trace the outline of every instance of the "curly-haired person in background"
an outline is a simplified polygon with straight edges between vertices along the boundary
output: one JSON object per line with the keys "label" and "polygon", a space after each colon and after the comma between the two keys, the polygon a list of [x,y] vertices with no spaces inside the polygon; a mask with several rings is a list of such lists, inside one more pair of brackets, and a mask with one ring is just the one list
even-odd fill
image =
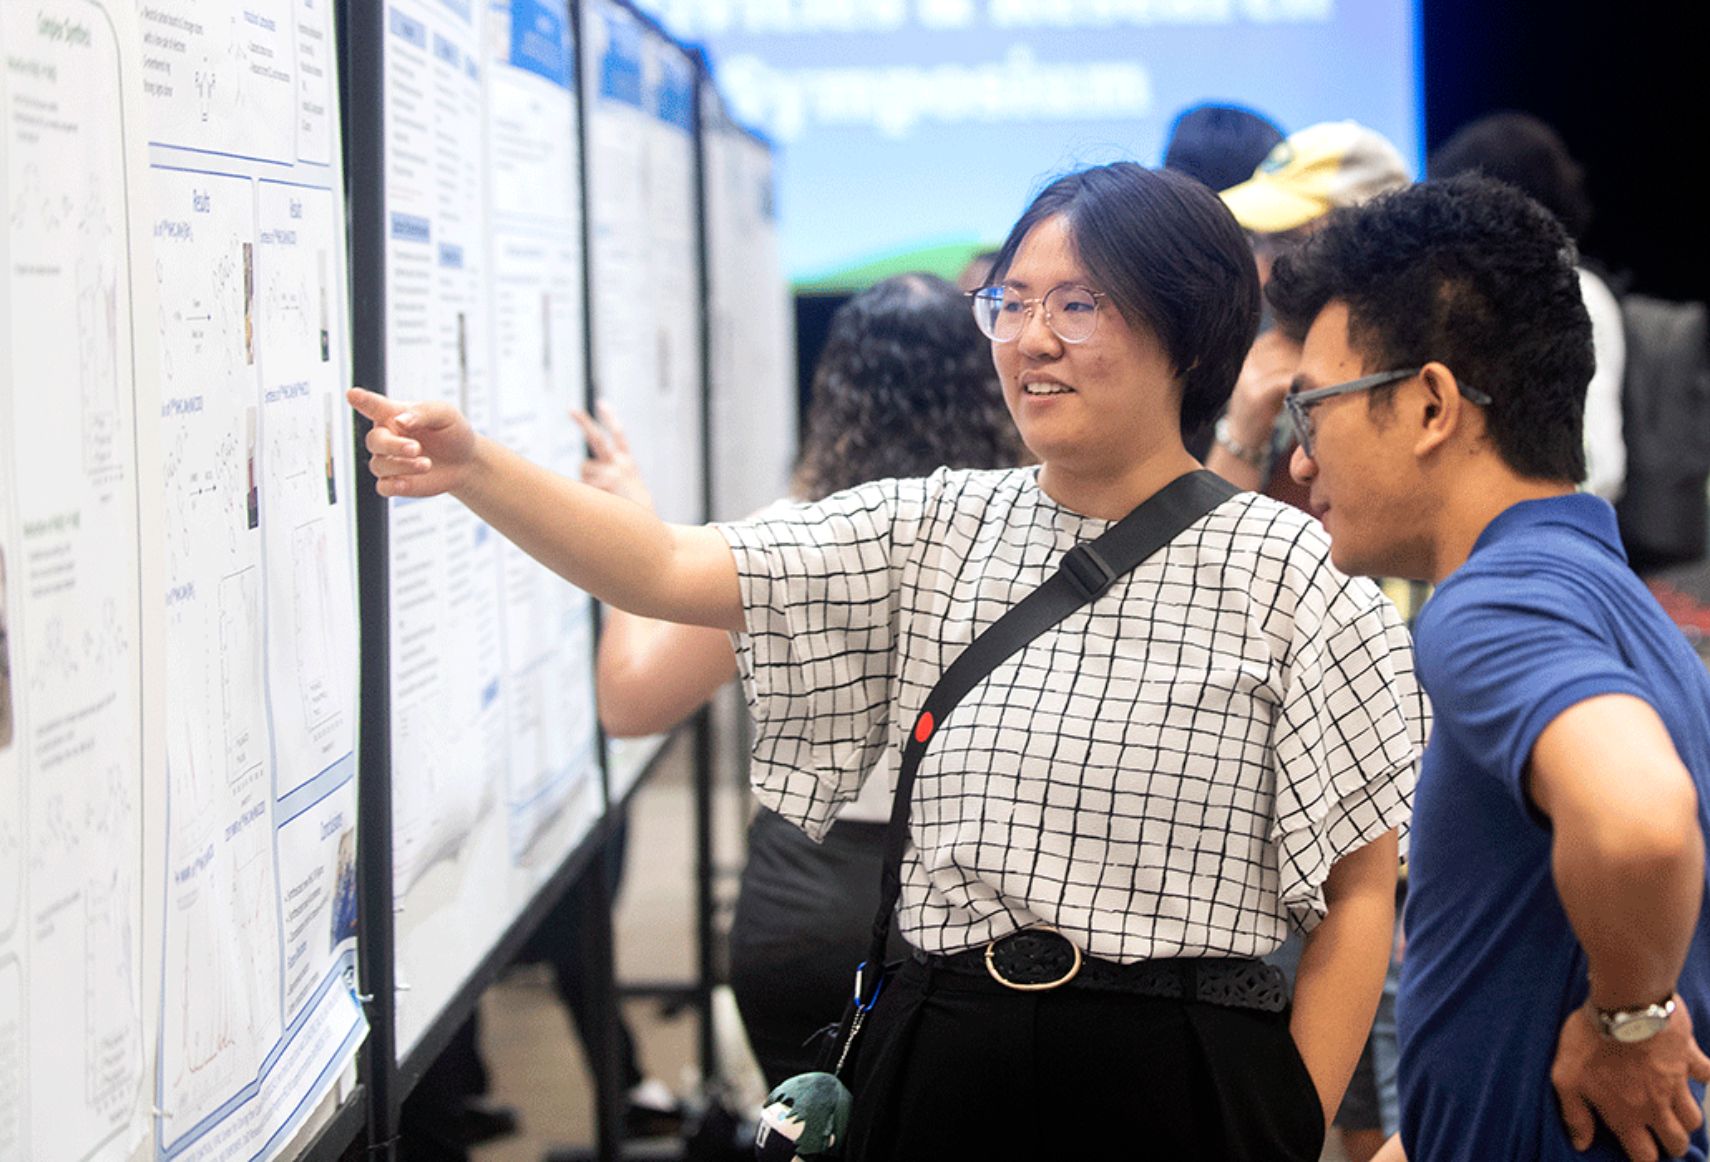
{"label": "curly-haired person in background", "polygon": [[[815,371],[805,439],[792,485],[793,501],[814,501],[874,479],[923,477],[939,467],[1010,467],[1023,461],[1026,452],[1006,410],[987,344],[956,287],[932,275],[906,274],[885,280],[848,301],[836,313]],[[892,780],[878,768],[856,800],[846,805],[820,844],[773,811],[759,806],[748,832],[748,850],[731,937],[730,978],[749,1040],[769,1086],[813,1068],[820,1048],[809,1037],[848,1000],[852,969],[865,953],[875,912]],[[597,691],[601,722],[612,736],[629,737],[670,729],[738,673],[730,636],[722,630],[645,619],[608,608],[598,655]],[[578,412],[592,454],[582,468],[585,482],[651,506],[616,417],[602,409],[599,423]]]}

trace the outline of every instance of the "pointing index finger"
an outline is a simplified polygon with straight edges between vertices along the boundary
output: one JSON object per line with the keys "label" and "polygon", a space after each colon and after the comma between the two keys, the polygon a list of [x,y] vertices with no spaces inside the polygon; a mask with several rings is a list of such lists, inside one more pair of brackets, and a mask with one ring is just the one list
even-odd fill
{"label": "pointing index finger", "polygon": [[405,406],[373,391],[353,386],[346,393],[347,402],[360,414],[376,424],[388,423],[392,418],[405,410]]}

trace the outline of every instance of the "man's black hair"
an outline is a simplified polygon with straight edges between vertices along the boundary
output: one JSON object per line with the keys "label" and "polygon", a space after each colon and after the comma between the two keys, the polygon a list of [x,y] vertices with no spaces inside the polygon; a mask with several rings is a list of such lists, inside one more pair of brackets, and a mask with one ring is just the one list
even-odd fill
{"label": "man's black hair", "polygon": [[[1298,249],[1277,259],[1267,293],[1284,328],[1300,339],[1327,304],[1339,300],[1349,307],[1349,341],[1371,371],[1408,368],[1437,360],[1494,401],[1485,409],[1487,429],[1500,456],[1516,472],[1529,478],[1578,482],[1585,477],[1582,425],[1585,394],[1594,366],[1589,317],[1582,301],[1573,244],[1553,214],[1509,184],[1469,175],[1416,185],[1330,215],[1324,227]],[[1389,400],[1390,392],[1378,392],[1373,407]]]}
{"label": "man's black hair", "polygon": [[1232,214],[1206,185],[1180,174],[1149,170],[1129,161],[1078,171],[1055,180],[1031,202],[1000,249],[988,282],[1002,282],[1028,232],[1046,219],[1062,215],[1077,255],[1095,289],[1103,292],[1131,325],[1144,326],[1157,336],[1179,377],[1182,390],[1182,431],[1191,432],[1214,419],[1227,401],[1257,329],[1259,314],[1258,277],[1251,250]]}
{"label": "man's black hair", "polygon": [[1274,122],[1254,110],[1235,105],[1207,103],[1185,108],[1171,124],[1162,167],[1200,180],[1214,190],[1222,191],[1249,179],[1271,151],[1285,136]]}

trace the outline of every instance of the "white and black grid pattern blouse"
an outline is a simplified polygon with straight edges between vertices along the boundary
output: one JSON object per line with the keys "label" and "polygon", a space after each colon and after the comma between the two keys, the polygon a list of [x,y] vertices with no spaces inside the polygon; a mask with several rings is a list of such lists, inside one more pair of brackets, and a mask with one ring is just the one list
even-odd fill
{"label": "white and black grid pattern blouse", "polygon": [[[1177,956],[1258,956],[1274,951],[1293,925],[1309,930],[1325,912],[1321,887],[1334,861],[1408,819],[1415,772],[1427,725],[1406,628],[1374,584],[1335,571],[1321,527],[1297,509],[1245,492],[1220,505],[1100,597],[1006,660],[940,723],[917,776],[899,916],[909,942],[928,952],[953,953],[1037,922],[1058,927],[1090,955],[1118,961]],[[927,691],[971,640],[1052,573],[1065,552],[1114,523],[1072,514],[1040,491],[1036,470],[940,471],[926,479],[877,481],[814,503],[719,526],[736,556],[747,630],[735,638],[744,688],[756,721],[753,782],[763,803],[820,837],[884,752],[898,753]]]}

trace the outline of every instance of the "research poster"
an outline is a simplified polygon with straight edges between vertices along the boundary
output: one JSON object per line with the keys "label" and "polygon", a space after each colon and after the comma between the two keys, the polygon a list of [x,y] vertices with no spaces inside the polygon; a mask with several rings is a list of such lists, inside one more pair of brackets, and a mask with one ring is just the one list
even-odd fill
{"label": "research poster", "polygon": [[667,521],[703,520],[700,376],[700,301],[693,120],[695,72],[688,57],[628,9],[608,0],[597,0],[585,9],[589,150],[589,198],[595,391],[627,422],[635,457],[661,514]]}
{"label": "research poster", "polygon": [[771,147],[729,119],[711,83],[703,86],[704,181],[709,285],[709,378],[712,463],[710,510],[715,519],[741,519],[787,494],[797,447],[797,399],[795,379],[793,306],[782,275]]}
{"label": "research poster", "polygon": [[0,5],[0,162],[5,202],[0,349],[6,370],[0,382],[0,1158],[127,1159],[144,1149],[150,1128],[155,973],[145,934],[159,926],[159,792],[164,780],[161,526],[154,290],[142,140],[142,66],[131,0],[39,0]]}
{"label": "research poster", "polygon": [[[550,468],[574,475],[582,449],[568,410],[585,401],[580,188],[574,60],[567,0],[395,0],[389,5],[385,47],[388,390],[393,396],[453,400],[478,426]],[[587,596],[540,568],[455,500],[390,501],[393,773],[399,1056],[406,1055],[515,916],[603,810],[594,747],[591,612]]]}
{"label": "research poster", "polygon": [[[628,8],[610,0],[596,0],[584,7],[584,91],[587,97],[593,381],[596,393],[625,421],[634,457],[663,519],[696,524],[705,519],[701,393],[701,312],[694,117],[696,71],[686,54]],[[627,793],[663,740],[613,740],[609,747],[610,790],[614,800]]]}
{"label": "research poster", "polygon": [[156,1083],[158,1158],[249,1159],[277,1154],[350,1063],[367,1027],[354,991],[356,834],[357,652],[352,430],[342,393],[350,377],[335,18],[328,0],[248,0],[215,6],[188,0],[138,3],[159,335],[159,428],[163,454],[167,687],[165,899]]}
{"label": "research poster", "polygon": [[[468,0],[396,0],[388,5],[385,49],[387,362],[391,395],[451,400],[485,430],[493,419],[486,268],[487,176],[482,163],[484,111],[482,22]],[[505,773],[496,534],[453,499],[390,501],[391,706],[395,892],[404,898],[433,862],[456,855],[482,818],[494,811]]]}
{"label": "research poster", "polygon": [[[404,1055],[450,992],[430,979],[437,967],[457,981],[502,928],[502,909],[493,909],[459,940],[439,947],[421,934],[448,908],[447,895],[475,891],[502,900],[503,877],[479,840],[499,819],[506,769],[497,535],[456,500],[390,500],[390,707],[398,984],[398,1051]],[[387,7],[384,54],[387,375],[390,395],[453,401],[482,429],[490,428],[493,413],[486,250],[488,187],[483,150],[486,21],[469,0],[392,0]],[[438,866],[447,885],[422,882]]]}
{"label": "research poster", "polygon": [[[502,0],[491,5],[487,150],[491,184],[492,327],[495,397],[492,429],[503,442],[540,464],[574,477],[582,459],[582,437],[567,415],[586,401],[581,198],[577,99],[568,0]],[[592,609],[590,599],[506,541],[500,549],[508,745],[507,828],[512,859],[553,867],[598,813],[592,666]],[[568,809],[576,816],[543,851],[530,852],[552,823]]]}

